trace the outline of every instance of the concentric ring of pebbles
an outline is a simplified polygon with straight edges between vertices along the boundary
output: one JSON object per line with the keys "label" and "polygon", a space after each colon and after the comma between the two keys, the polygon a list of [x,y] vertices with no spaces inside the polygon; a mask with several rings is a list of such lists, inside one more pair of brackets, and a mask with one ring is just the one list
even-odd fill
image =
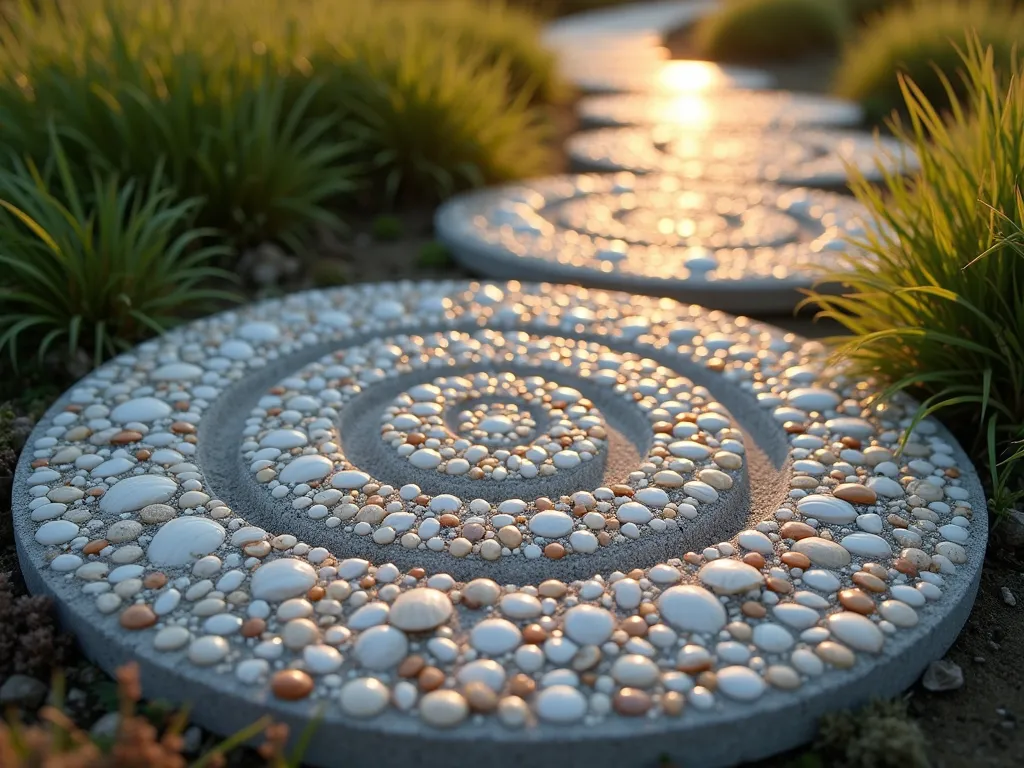
{"label": "concentric ring of pebbles", "polygon": [[[910,403],[872,404],[873,384],[824,366],[825,349],[765,325],[661,299],[548,286],[395,283],[301,294],[201,320],[138,347],[82,379],[38,422],[14,478],[14,517],[19,554],[30,588],[52,593],[87,653],[108,667],[138,659],[148,694],[192,702],[199,723],[226,732],[268,712],[296,727],[320,716],[306,759],[322,765],[367,761],[390,767],[440,759],[453,765],[476,765],[488,755],[540,764],[645,762],[667,751],[706,765],[730,764],[780,750],[808,737],[820,712],[899,690],[952,641],[974,597],[987,531],[983,492],[960,447],[932,420],[918,426],[898,455]],[[499,481],[414,471],[379,427],[387,409],[438,389],[433,404],[463,406],[439,381],[487,382],[485,375],[551,396],[550,406],[595,404],[611,439],[580,468],[603,462],[619,482],[548,493],[564,472]],[[398,547],[343,527],[346,506],[396,515],[395,535],[411,517],[435,532]],[[729,477],[747,504],[738,520],[714,510],[714,492]],[[248,451],[271,449],[276,485],[254,476]],[[634,464],[615,468],[613,458],[630,454],[612,435],[633,444]],[[686,528],[696,528],[700,545],[680,545]],[[753,739],[729,738],[765,720]],[[308,514],[319,503],[329,515]]]}
{"label": "concentric ring of pebbles", "polygon": [[855,103],[825,96],[779,91],[758,91],[726,90],[709,96],[703,93],[672,95],[657,93],[594,96],[581,100],[575,107],[582,124],[589,127],[614,127],[676,125],[698,129],[722,129],[739,130],[762,129],[784,129],[804,127],[855,127],[863,121],[863,110]]}
{"label": "concentric ring of pebbles", "polygon": [[567,139],[566,148],[574,167],[581,171],[652,173],[674,174],[685,178],[742,184],[765,182],[830,189],[844,188],[848,181],[848,166],[853,166],[870,181],[882,181],[883,171],[912,170],[917,163],[908,150],[896,139],[861,132],[811,129],[728,131],[667,125],[651,127],[610,128],[578,133]]}
{"label": "concentric ring of pebbles", "polygon": [[790,311],[801,297],[796,291],[812,286],[818,269],[839,269],[840,252],[850,247],[846,238],[862,235],[863,208],[850,197],[828,192],[757,185],[694,182],[671,176],[619,174],[556,177],[468,193],[453,199],[440,210],[435,221],[438,235],[466,268],[488,277],[563,281],[604,288],[628,287],[637,292],[695,301],[733,311]]}

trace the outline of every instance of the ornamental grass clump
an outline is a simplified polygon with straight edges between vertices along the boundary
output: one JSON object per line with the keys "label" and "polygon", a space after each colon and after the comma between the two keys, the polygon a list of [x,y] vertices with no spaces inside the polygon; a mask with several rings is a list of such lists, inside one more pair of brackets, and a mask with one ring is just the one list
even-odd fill
{"label": "ornamental grass clump", "polygon": [[694,31],[695,46],[700,55],[713,60],[739,62],[796,59],[810,54],[834,52],[839,50],[849,25],[849,13],[844,0],[726,0],[718,9],[700,21]]}
{"label": "ornamental grass clump", "polygon": [[908,118],[891,122],[894,133],[913,147],[920,161],[920,172],[906,177],[883,169],[884,183],[878,188],[853,171],[852,190],[869,211],[867,234],[853,243],[869,255],[851,249],[841,270],[825,278],[844,285],[842,295],[817,294],[811,297],[823,316],[839,321],[853,336],[836,339],[838,357],[847,360],[859,373],[877,377],[887,384],[883,398],[905,391],[922,400],[916,419],[935,414],[950,426],[979,463],[987,466],[995,510],[1005,510],[1021,497],[1024,454],[1019,448],[1024,437],[1024,201],[1021,190],[1024,156],[1024,85],[1015,66],[1011,71],[1000,69],[996,52],[973,35],[963,54],[962,98],[950,80],[944,82],[951,113],[945,120],[923,91],[911,78],[899,78]]}
{"label": "ornamental grass clump", "polygon": [[950,106],[942,74],[952,84],[957,95],[963,96],[962,61],[957,49],[963,47],[966,34],[977,34],[983,44],[992,48],[995,61],[1000,70],[1009,68],[1013,49],[1024,42],[1024,10],[1005,0],[916,0],[891,4],[884,13],[868,16],[866,24],[846,48],[835,77],[835,95],[861,103],[869,119],[876,122],[887,118],[894,110],[905,111],[906,105],[898,75],[903,74],[913,80],[932,106],[943,111]]}
{"label": "ornamental grass clump", "polygon": [[13,365],[36,355],[41,362],[51,350],[66,361],[80,351],[88,353],[95,364],[153,334],[160,333],[181,318],[202,313],[210,302],[231,301],[235,295],[210,284],[232,280],[232,275],[213,266],[229,249],[215,240],[216,231],[193,226],[192,221],[202,202],[197,199],[179,199],[174,189],[166,186],[158,169],[145,184],[95,172],[90,182],[82,185],[75,178],[63,146],[55,134],[51,136],[50,164],[40,169],[32,160],[15,162],[13,169],[0,171],[0,266],[5,278],[0,284],[0,354],[8,354]]}

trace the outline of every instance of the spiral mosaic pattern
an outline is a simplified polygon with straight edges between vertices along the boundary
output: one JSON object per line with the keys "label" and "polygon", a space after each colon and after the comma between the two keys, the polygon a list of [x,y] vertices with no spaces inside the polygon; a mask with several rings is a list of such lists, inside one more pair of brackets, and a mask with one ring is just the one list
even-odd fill
{"label": "spiral mosaic pattern", "polygon": [[794,304],[795,289],[810,287],[821,271],[840,269],[840,254],[850,249],[849,239],[863,236],[864,209],[850,198],[825,192],[758,185],[746,186],[690,181],[670,176],[621,175],[558,177],[466,194],[443,206],[436,220],[438,234],[467,267],[496,278],[527,274],[534,279],[563,280],[601,287],[629,285],[639,291],[736,307],[790,310]]}
{"label": "spiral mosaic pattern", "polygon": [[931,420],[919,425],[900,454],[896,449],[913,412],[909,403],[874,404],[872,384],[825,366],[825,350],[765,325],[662,299],[536,285],[441,283],[372,285],[299,295],[198,321],[129,352],[81,380],[40,423],[29,443],[16,485],[16,525],[24,564],[67,600],[68,609],[156,664],[247,700],[320,703],[333,723],[412,721],[429,732],[493,723],[499,734],[535,729],[553,741],[641,716],[667,733],[700,714],[787,696],[910,639],[920,621],[943,611],[947,588],[959,595],[977,567],[986,532],[980,487],[958,448]]}

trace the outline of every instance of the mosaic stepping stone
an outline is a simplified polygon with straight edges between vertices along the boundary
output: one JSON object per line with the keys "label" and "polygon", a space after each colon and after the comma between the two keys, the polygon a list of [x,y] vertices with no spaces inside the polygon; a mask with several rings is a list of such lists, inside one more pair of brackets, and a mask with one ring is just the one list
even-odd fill
{"label": "mosaic stepping stone", "polygon": [[841,252],[851,247],[846,239],[862,235],[863,208],[850,197],[817,190],[690,181],[675,176],[619,174],[564,176],[472,192],[453,199],[438,212],[436,232],[465,267],[485,277],[569,282],[594,287],[628,289],[655,296],[669,296],[738,312],[790,312],[802,297],[798,290],[812,287],[821,269],[839,269]]}
{"label": "mosaic stepping stone", "polygon": [[563,52],[559,59],[563,76],[584,94],[619,94],[652,93],[666,97],[705,94],[721,94],[733,89],[757,90],[771,88],[776,82],[767,71],[694,60],[669,60],[667,50],[660,47],[629,47],[597,43],[575,57]]}
{"label": "mosaic stepping stone", "polygon": [[655,94],[623,94],[591,97],[581,100],[576,108],[581,121],[587,127],[606,127],[676,125],[692,129],[705,130],[722,128],[736,130],[807,127],[851,127],[859,125],[863,119],[863,112],[859,105],[843,100],[817,95],[778,91],[727,90],[709,95],[705,93],[669,95]]}
{"label": "mosaic stepping stone", "polygon": [[[13,482],[14,520],[19,556],[31,590],[53,595],[86,653],[105,667],[136,660],[149,696],[190,702],[196,722],[225,733],[268,713],[296,729],[318,718],[305,759],[316,765],[349,764],[372,752],[384,766],[408,765],[434,754],[447,765],[471,766],[496,755],[513,763],[621,765],[620,748],[641,764],[665,753],[708,766],[766,756],[808,738],[820,713],[900,691],[950,645],[976,591],[987,533],[984,492],[964,453],[940,424],[919,424],[897,456],[913,403],[872,404],[873,385],[827,364],[824,348],[763,324],[662,299],[553,286],[447,282],[368,285],[291,296],[196,321],[126,353],[82,379],[49,410],[30,437]],[[734,728],[756,736],[721,741]]]}
{"label": "mosaic stepping stone", "polygon": [[766,130],[734,131],[666,125],[651,128],[611,128],[579,133],[569,138],[565,147],[576,170],[585,171],[675,174],[687,178],[730,182],[737,184],[766,181],[792,186],[805,186],[832,189],[844,188],[848,180],[848,166],[856,167],[868,180],[881,181],[884,171],[910,170],[917,166],[910,150],[895,139],[859,132],[804,129],[784,131]]}

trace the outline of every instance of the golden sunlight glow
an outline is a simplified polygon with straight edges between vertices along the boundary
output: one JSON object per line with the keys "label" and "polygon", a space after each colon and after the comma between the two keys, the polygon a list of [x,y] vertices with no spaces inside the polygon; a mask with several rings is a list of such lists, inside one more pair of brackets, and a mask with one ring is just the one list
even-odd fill
{"label": "golden sunlight glow", "polygon": [[709,62],[686,60],[676,60],[667,62],[661,67],[656,77],[656,88],[664,93],[673,94],[686,94],[704,93],[727,86],[729,82],[717,65]]}

